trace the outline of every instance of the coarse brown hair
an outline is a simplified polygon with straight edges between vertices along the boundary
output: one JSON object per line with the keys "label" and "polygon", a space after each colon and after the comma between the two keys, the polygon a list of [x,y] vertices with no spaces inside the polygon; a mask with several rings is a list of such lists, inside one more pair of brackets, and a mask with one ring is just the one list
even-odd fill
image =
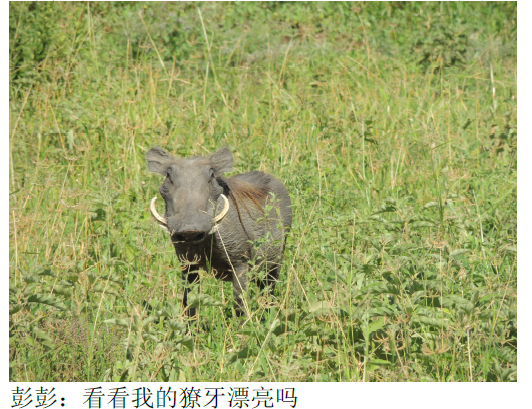
{"label": "coarse brown hair", "polygon": [[240,178],[237,175],[230,178],[226,178],[222,177],[218,178],[225,190],[235,205],[238,213],[241,224],[244,226],[241,210],[242,206],[246,210],[251,217],[250,209],[248,205],[250,205],[254,207],[264,214],[264,209],[263,207],[270,192],[270,190],[265,186],[258,186]]}

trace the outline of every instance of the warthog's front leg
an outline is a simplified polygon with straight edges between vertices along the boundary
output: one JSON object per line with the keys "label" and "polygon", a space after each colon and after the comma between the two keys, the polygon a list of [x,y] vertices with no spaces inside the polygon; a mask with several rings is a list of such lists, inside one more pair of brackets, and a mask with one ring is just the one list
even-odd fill
{"label": "warthog's front leg", "polygon": [[235,306],[236,316],[243,316],[246,310],[244,300],[244,295],[248,290],[248,268],[247,264],[242,263],[234,266],[235,268],[233,274],[233,294],[236,302]]}
{"label": "warthog's front leg", "polygon": [[[195,283],[196,285],[199,281],[199,275],[191,265],[190,269],[183,271],[182,276],[184,282],[186,282],[185,284],[183,298],[183,308],[186,309],[187,307],[187,302],[188,294],[190,290],[190,286]],[[187,312],[189,317],[193,317],[196,313],[196,308],[190,308]]]}

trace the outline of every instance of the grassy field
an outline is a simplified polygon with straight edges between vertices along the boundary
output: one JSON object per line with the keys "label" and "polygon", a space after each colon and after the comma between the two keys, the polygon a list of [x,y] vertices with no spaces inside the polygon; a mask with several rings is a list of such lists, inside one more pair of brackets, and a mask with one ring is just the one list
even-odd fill
{"label": "grassy field", "polygon": [[[11,2],[9,14],[10,52],[9,218],[10,381],[516,381],[517,375],[517,3],[132,3],[69,3]],[[143,155],[156,144],[180,156],[204,155],[226,145],[234,152],[236,173],[257,169],[273,174],[285,183],[292,197],[294,218],[275,300],[265,299],[254,284],[246,296],[253,312],[242,328],[234,315],[231,286],[203,272],[194,293],[200,309],[198,322],[191,325],[183,315],[181,269],[169,239],[149,216],[148,201],[157,194],[161,178],[149,172]]]}

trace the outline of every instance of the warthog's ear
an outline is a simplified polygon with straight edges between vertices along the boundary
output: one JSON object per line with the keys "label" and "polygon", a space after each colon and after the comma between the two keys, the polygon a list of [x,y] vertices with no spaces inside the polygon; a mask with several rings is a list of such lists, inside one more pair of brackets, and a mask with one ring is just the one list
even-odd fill
{"label": "warthog's ear", "polygon": [[218,150],[211,156],[210,161],[211,166],[217,175],[221,173],[227,172],[231,172],[233,167],[233,157],[231,151],[227,148],[222,148]]}
{"label": "warthog's ear", "polygon": [[148,162],[148,167],[151,172],[162,174],[164,176],[169,165],[172,161],[172,158],[168,152],[162,148],[158,147],[152,147],[146,154],[146,158]]}

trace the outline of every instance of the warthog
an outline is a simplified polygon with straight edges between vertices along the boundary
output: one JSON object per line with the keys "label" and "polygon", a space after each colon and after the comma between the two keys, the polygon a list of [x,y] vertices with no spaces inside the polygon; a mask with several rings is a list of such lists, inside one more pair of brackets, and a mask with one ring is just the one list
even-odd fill
{"label": "warthog", "polygon": [[[222,173],[232,171],[233,157],[229,149],[223,147],[208,157],[176,158],[160,147],[154,147],[146,153],[149,170],[166,177],[159,191],[165,202],[166,209],[164,217],[159,215],[155,207],[156,196],[152,199],[150,208],[152,215],[158,224],[168,231],[178,257],[184,264],[183,278],[190,284],[199,280],[198,270],[210,267],[216,278],[232,282],[237,316],[242,316],[244,312],[244,302],[241,292],[248,292],[248,271],[254,265],[263,270],[265,278],[257,280],[261,290],[268,286],[272,295],[281,269],[286,238],[292,222],[291,200],[285,186],[272,176],[259,171],[254,171],[225,178]],[[183,306],[187,306],[188,285],[184,287]],[[189,308],[188,315],[195,316],[195,308]]]}

